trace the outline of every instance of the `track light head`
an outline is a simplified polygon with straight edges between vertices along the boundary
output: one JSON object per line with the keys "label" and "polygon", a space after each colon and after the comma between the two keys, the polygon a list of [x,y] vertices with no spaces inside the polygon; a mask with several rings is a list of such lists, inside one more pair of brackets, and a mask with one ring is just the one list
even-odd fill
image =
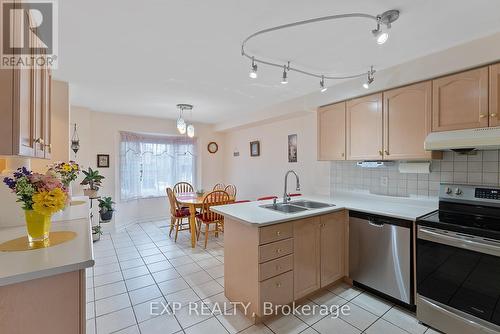
{"label": "track light head", "polygon": [[368,89],[371,84],[372,84],[374,80],[374,76],[375,70],[374,70],[372,65],[370,69],[367,73],[367,81],[363,83],[363,88]]}
{"label": "track light head", "polygon": [[[372,34],[373,34],[376,40],[377,44],[382,45],[388,40],[389,36],[388,31],[391,27],[392,23],[399,18],[399,10],[389,10],[377,16],[377,25],[376,29],[372,30]],[[384,32],[383,25],[385,25],[385,30]]]}
{"label": "track light head", "polygon": [[282,77],[281,82],[281,84],[286,84],[288,83],[287,76],[287,67],[288,66],[284,65]]}
{"label": "track light head", "polygon": [[256,63],[255,62],[254,57],[252,57],[252,61],[251,70],[249,74],[249,77],[253,79],[256,79],[258,75],[257,74],[257,68],[258,68]]}
{"label": "track light head", "polygon": [[327,91],[328,88],[325,85],[324,77],[323,75],[320,81],[320,92],[322,92],[322,93]]}
{"label": "track light head", "polygon": [[377,23],[377,28],[373,30],[372,29],[372,33],[377,43],[377,44],[381,45],[385,43],[388,40],[389,36],[388,32],[382,30],[380,23]]}

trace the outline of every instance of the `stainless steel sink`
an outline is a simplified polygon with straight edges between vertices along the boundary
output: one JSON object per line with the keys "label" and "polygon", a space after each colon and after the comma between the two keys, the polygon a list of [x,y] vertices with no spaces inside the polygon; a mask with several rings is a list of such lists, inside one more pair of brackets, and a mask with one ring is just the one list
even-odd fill
{"label": "stainless steel sink", "polygon": [[300,200],[296,201],[292,201],[288,203],[297,206],[304,207],[310,209],[317,209],[321,208],[332,207],[336,205],[326,203],[311,201],[303,200]]}
{"label": "stainless steel sink", "polygon": [[286,213],[294,213],[304,211],[308,210],[307,209],[307,208],[294,205],[290,204],[281,204],[280,203],[276,204],[262,205],[261,207],[268,209],[269,209]]}

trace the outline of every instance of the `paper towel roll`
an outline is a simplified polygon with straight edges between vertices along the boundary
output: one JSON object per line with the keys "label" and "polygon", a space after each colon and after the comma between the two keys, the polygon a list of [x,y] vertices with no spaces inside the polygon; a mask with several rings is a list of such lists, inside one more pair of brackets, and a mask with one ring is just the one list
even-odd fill
{"label": "paper towel roll", "polygon": [[430,172],[430,162],[401,162],[399,165],[399,172],[402,173],[412,173],[425,174],[429,174]]}

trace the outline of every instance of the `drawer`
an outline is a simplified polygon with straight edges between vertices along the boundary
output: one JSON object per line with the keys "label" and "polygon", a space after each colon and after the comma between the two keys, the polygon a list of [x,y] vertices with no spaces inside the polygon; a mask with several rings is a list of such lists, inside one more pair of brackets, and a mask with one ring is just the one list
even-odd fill
{"label": "drawer", "polygon": [[269,302],[275,305],[287,305],[293,301],[293,271],[289,271],[278,276],[271,278],[260,283],[260,285],[261,317],[262,315],[264,308],[263,302]]}
{"label": "drawer", "polygon": [[262,281],[278,275],[293,269],[293,255],[288,255],[283,257],[282,257],[259,265],[259,275],[260,281]]}
{"label": "drawer", "polygon": [[268,261],[287,255],[291,254],[293,251],[293,238],[288,238],[290,239],[283,240],[260,246],[259,247],[259,263]]}
{"label": "drawer", "polygon": [[280,224],[272,225],[259,228],[259,244],[264,244],[285,239],[293,237],[293,227],[292,223],[282,223]]}

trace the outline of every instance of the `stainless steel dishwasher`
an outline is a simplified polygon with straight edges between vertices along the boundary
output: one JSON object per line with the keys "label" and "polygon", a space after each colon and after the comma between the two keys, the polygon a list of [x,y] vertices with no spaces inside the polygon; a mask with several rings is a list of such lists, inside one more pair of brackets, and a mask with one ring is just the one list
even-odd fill
{"label": "stainless steel dishwasher", "polygon": [[412,290],[413,284],[412,274],[413,270],[412,241],[412,222],[381,216],[351,211],[349,215],[349,274],[354,284],[366,289],[381,293],[408,307],[413,307],[414,303]]}

